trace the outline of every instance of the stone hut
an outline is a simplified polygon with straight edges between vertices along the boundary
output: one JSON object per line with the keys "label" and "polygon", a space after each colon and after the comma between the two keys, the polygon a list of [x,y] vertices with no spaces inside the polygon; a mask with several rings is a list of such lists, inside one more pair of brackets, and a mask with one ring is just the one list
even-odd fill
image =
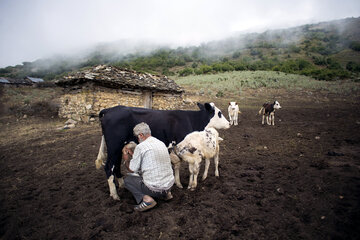
{"label": "stone hut", "polygon": [[60,99],[59,117],[71,119],[78,121],[88,122],[94,120],[102,109],[120,105],[135,107],[141,107],[165,110],[166,109],[180,109],[184,103],[182,95],[184,90],[173,81],[165,76],[160,76],[121,69],[112,66],[100,65],[94,68],[74,73],[56,82],[57,85],[64,88],[64,93]]}

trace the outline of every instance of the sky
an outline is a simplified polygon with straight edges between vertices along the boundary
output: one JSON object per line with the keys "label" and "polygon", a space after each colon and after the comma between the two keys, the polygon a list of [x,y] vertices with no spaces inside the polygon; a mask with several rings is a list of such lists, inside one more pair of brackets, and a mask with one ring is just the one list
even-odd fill
{"label": "sky", "polygon": [[134,42],[148,42],[162,44],[168,44],[173,47],[182,46],[197,45],[210,41],[223,39],[237,33],[260,32],[271,29],[285,28],[326,21],[360,16],[360,0],[210,0],[0,0],[0,67],[13,66],[26,61],[32,61],[57,55],[75,54],[101,43],[109,43],[125,39]]}

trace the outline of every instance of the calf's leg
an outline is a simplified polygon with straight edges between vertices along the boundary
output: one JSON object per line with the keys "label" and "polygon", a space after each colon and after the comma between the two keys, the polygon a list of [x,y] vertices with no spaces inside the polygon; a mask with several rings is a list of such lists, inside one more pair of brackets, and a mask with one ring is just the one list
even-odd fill
{"label": "calf's leg", "polygon": [[218,177],[219,177],[219,172],[218,168],[219,160],[219,153],[218,151],[214,157],[215,172],[215,176]]}
{"label": "calf's leg", "polygon": [[204,173],[202,178],[202,182],[203,181],[207,178],[209,166],[210,164],[210,159],[207,159],[206,157],[205,162],[205,166]]}
{"label": "calf's leg", "polygon": [[266,120],[268,125],[272,125],[271,124],[269,117],[271,115],[267,115],[269,116],[266,116]]}
{"label": "calf's leg", "polygon": [[229,116],[229,119],[230,125],[233,125],[234,121],[233,122],[233,118],[230,114]]}
{"label": "calf's leg", "polygon": [[188,189],[191,189],[192,184],[193,186],[194,171],[194,165],[193,163],[189,163],[189,171],[190,175],[189,176],[189,180]]}
{"label": "calf's leg", "polygon": [[275,125],[274,122],[275,121],[274,118],[275,120],[274,113],[272,113],[271,116],[272,125],[274,126]]}
{"label": "calf's leg", "polygon": [[200,165],[201,158],[199,159],[198,160],[194,162],[192,170],[193,174],[193,180],[191,185],[188,186],[190,186],[190,190],[193,191],[196,189],[197,185],[197,181]]}
{"label": "calf's leg", "polygon": [[175,183],[178,188],[183,188],[183,187],[180,180],[180,175],[179,173],[181,165],[181,161],[179,157],[173,152],[170,153],[170,158],[172,163],[174,167]]}

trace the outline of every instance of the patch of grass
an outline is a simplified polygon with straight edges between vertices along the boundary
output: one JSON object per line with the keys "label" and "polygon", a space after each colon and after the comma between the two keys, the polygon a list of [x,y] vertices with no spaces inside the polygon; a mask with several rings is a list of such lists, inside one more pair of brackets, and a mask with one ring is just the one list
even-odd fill
{"label": "patch of grass", "polygon": [[58,107],[56,102],[60,93],[60,89],[56,88],[44,88],[22,87],[18,87],[13,86],[2,88],[0,98],[1,104],[0,109],[0,113],[7,113],[14,114],[19,117],[23,116],[25,114],[31,116],[57,116]]}
{"label": "patch of grass", "polygon": [[236,71],[230,72],[206,75],[179,77],[175,78],[176,83],[180,85],[188,88],[200,90],[206,89],[205,93],[212,93],[210,94],[221,92],[224,94],[229,93],[237,95],[240,95],[241,91],[245,89],[251,89],[268,88],[303,91],[301,90],[311,91],[326,90],[332,93],[336,93],[349,94],[359,90],[360,85],[351,81],[335,81],[331,82],[323,81],[319,81],[307,76],[282,73],[283,72],[265,71]]}

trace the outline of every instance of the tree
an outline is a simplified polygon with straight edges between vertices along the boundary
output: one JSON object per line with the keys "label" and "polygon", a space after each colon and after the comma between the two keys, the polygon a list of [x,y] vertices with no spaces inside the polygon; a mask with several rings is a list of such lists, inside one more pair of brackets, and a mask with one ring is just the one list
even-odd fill
{"label": "tree", "polygon": [[349,48],[350,48],[355,51],[360,51],[360,42],[354,41],[350,43]]}

